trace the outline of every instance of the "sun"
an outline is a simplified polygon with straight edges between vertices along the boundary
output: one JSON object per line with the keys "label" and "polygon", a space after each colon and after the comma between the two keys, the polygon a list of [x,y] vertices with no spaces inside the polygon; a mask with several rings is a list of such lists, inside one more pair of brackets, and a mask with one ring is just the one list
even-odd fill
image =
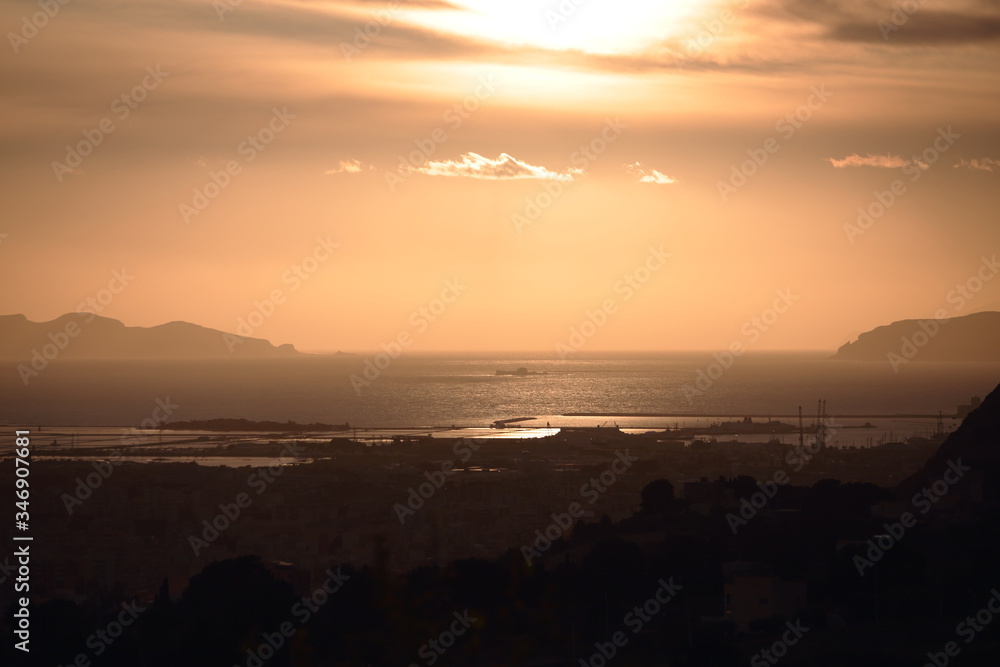
{"label": "sun", "polygon": [[699,16],[704,15],[707,7],[716,3],[704,0],[452,0],[457,9],[415,13],[411,19],[428,27],[465,36],[513,46],[526,46],[551,50],[575,50],[593,53],[618,54],[642,51],[651,45],[676,37],[685,32]]}

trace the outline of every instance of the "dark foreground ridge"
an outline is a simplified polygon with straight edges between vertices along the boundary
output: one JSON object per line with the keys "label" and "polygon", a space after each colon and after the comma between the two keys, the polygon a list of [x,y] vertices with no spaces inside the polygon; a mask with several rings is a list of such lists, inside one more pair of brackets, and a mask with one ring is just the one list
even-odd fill
{"label": "dark foreground ridge", "polygon": [[1000,501],[1000,385],[983,400],[979,407],[970,412],[955,431],[950,434],[937,451],[927,462],[923,468],[900,484],[898,490],[904,495],[908,495],[942,477],[952,463],[961,459],[964,465],[972,468],[971,476],[979,482],[974,485],[967,485],[962,488],[962,499],[967,502],[986,500],[994,503]]}

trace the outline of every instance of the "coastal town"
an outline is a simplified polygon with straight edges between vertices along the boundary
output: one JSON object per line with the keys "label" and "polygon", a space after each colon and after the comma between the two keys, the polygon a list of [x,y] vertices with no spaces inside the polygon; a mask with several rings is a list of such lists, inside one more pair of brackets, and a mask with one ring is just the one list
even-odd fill
{"label": "coastal town", "polygon": [[[738,479],[770,480],[783,470],[790,484],[807,487],[825,479],[893,486],[924,464],[939,443],[929,438],[862,448],[830,446],[817,441],[815,434],[799,442],[742,442],[721,437],[687,442],[668,433],[626,434],[616,427],[565,428],[548,437],[521,440],[399,436],[375,446],[340,435],[320,443],[291,433],[273,435],[271,440],[220,447],[210,439],[201,447],[145,446],[143,463],[128,460],[120,449],[64,449],[65,459],[50,449],[34,463],[33,478],[39,541],[53,556],[39,560],[38,596],[84,599],[111,588],[123,588],[129,595],[152,596],[166,577],[178,593],[205,564],[251,552],[278,564],[303,587],[315,582],[332,562],[366,565],[377,563],[398,572],[468,557],[491,558],[528,544],[574,502],[582,507],[572,526],[624,520],[640,510],[642,488],[666,478],[692,510],[708,514],[714,508],[739,509]],[[199,465],[191,459],[213,457],[216,465]]]}

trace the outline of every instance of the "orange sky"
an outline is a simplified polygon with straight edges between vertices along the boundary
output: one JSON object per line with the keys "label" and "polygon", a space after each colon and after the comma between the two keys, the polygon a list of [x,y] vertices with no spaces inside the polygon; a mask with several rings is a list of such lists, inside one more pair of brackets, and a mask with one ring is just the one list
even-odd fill
{"label": "orange sky", "polygon": [[[1000,309],[1000,280],[985,279],[961,304],[954,296],[1000,248],[997,216],[1000,182],[1000,13],[995,2],[926,0],[909,16],[886,1],[733,0],[729,2],[464,0],[315,2],[232,0],[101,0],[52,6],[4,0],[0,15],[8,41],[0,66],[4,93],[0,129],[5,214],[0,222],[1,313],[23,313],[35,321],[53,319],[100,293],[122,268],[134,277],[100,312],[139,327],[180,319],[232,332],[256,310],[252,335],[311,351],[372,350],[406,332],[413,335],[412,350],[553,350],[586,322],[598,321],[581,347],[587,351],[721,349],[738,340],[754,350],[835,348],[859,332],[893,320]],[[765,330],[752,322],[768,312],[782,291],[796,298]]]}

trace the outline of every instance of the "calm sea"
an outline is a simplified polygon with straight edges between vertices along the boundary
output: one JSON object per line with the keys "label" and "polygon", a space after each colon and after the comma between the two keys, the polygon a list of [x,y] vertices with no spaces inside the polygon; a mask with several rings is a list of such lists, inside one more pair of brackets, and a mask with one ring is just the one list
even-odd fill
{"label": "calm sea", "polygon": [[[363,427],[487,426],[496,420],[530,416],[557,424],[582,423],[560,417],[568,413],[653,413],[671,415],[792,415],[801,404],[808,416],[815,413],[817,399],[825,399],[832,415],[951,414],[974,395],[983,397],[1000,383],[1000,365],[909,363],[896,372],[886,363],[833,361],[825,354],[745,354],[722,373],[710,354],[604,355],[561,360],[551,353],[532,355],[404,355],[361,383],[352,383],[351,376],[363,377],[367,356],[320,356],[289,360],[204,362],[77,362],[57,359],[26,387],[13,364],[0,365],[0,422],[11,425],[136,426],[152,414],[158,399],[173,406],[170,420],[240,417],[255,420],[342,423]],[[496,376],[496,369],[513,370],[521,366],[544,375]],[[582,422],[601,423],[596,417]]]}

